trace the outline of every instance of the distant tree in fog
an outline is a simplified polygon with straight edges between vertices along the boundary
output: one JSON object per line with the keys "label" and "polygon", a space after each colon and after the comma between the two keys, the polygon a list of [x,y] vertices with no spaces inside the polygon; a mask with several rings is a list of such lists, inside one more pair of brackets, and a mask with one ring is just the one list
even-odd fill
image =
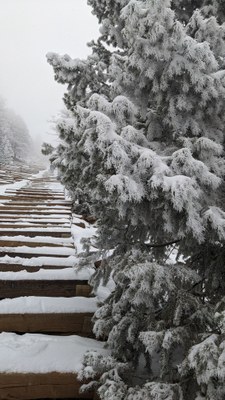
{"label": "distant tree in fog", "polygon": [[0,98],[0,163],[9,163],[13,161],[26,160],[30,157],[32,146],[32,141],[30,137],[28,129],[23,119],[12,110],[7,108],[4,101]]}

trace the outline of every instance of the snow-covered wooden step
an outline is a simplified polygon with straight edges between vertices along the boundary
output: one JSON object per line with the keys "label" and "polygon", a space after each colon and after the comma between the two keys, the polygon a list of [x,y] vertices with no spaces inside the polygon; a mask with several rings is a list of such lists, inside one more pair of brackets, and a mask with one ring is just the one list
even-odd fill
{"label": "snow-covered wooden step", "polygon": [[7,193],[19,195],[21,194],[24,195],[41,195],[45,196],[45,195],[49,196],[54,196],[54,195],[63,197],[65,196],[63,191],[59,191],[53,190],[50,189],[46,190],[45,189],[40,187],[33,190],[31,187],[26,187],[19,189],[7,188],[6,191]]}
{"label": "snow-covered wooden step", "polygon": [[92,339],[80,337],[76,335],[66,336],[56,336],[37,334],[31,334],[19,335],[12,333],[0,333],[0,349],[1,359],[5,361],[0,363],[0,373],[46,373],[50,372],[69,373],[78,372],[82,365],[82,360],[84,353],[88,350],[92,350],[107,354],[107,350],[104,349],[104,343]]}
{"label": "snow-covered wooden step", "polygon": [[12,191],[21,192],[33,192],[53,193],[57,193],[64,194],[64,190],[62,188],[61,191],[58,187],[58,189],[54,189],[49,187],[45,187],[42,185],[38,185],[40,186],[36,188],[32,185],[28,185],[20,188],[10,188],[7,190],[14,192]]}
{"label": "snow-covered wooden step", "polygon": [[60,190],[54,190],[41,187],[37,188],[33,188],[32,186],[29,186],[18,189],[14,189],[10,188],[6,189],[8,193],[14,193],[31,194],[55,194],[64,196],[64,192],[63,190],[59,191]]}
{"label": "snow-covered wooden step", "polygon": [[[88,284],[88,281],[76,280],[64,280],[57,279],[51,280],[31,280],[33,279],[25,280],[4,280],[0,279],[0,299],[21,297],[22,296],[35,296],[58,297],[71,297],[78,296],[89,297],[91,293],[91,288]],[[36,273],[34,272],[32,275]]]}
{"label": "snow-covered wooden step", "polygon": [[88,280],[92,273],[92,269],[78,270],[74,270],[74,268],[59,269],[61,270],[49,269],[40,269],[39,271],[31,273],[25,270],[17,272],[0,272],[0,298],[12,298],[24,296],[37,296],[60,297],[68,297],[81,296],[88,297],[91,292],[91,288],[88,284]]}
{"label": "snow-covered wooden step", "polygon": [[[60,265],[49,265],[47,264],[42,266],[36,265],[31,266],[15,263],[17,264],[9,263],[4,263],[0,262],[0,272],[5,272],[10,271],[14,272],[18,271],[22,271],[26,270],[28,272],[33,273],[31,272],[36,272],[43,268],[44,269],[51,269],[55,270],[59,269],[59,270],[68,268],[69,267],[65,264],[67,263]],[[61,258],[62,261],[66,260],[66,258]]]}
{"label": "snow-covered wooden step", "polygon": [[70,238],[62,240],[64,239],[60,238],[56,238],[48,236],[45,237],[41,236],[30,237],[26,236],[22,236],[18,235],[20,236],[14,236],[10,237],[6,236],[0,236],[0,247],[17,247],[21,246],[36,247],[44,247],[42,246],[51,247],[67,247],[74,248],[74,245]]}
{"label": "snow-covered wooden step", "polygon": [[21,214],[30,215],[46,215],[53,214],[57,215],[57,214],[65,216],[66,215],[71,215],[71,211],[69,210],[61,210],[50,208],[41,210],[33,208],[29,210],[30,209],[22,209],[16,208],[15,210],[13,209],[0,207],[0,218],[1,220],[1,216],[5,214],[10,215],[10,214],[17,215],[23,215]]}
{"label": "snow-covered wooden step", "polygon": [[[3,229],[11,229],[15,228],[23,230],[23,228],[33,228],[35,231],[35,228],[41,228],[43,231],[46,227],[46,225],[39,223],[35,224],[37,225],[30,223],[32,222],[24,223],[17,222],[11,223],[4,223],[0,222],[0,230]],[[61,228],[70,228],[70,226],[68,223],[64,223],[60,224],[60,223],[56,225]],[[50,228],[54,229],[55,225],[51,224],[47,224],[47,227]]]}
{"label": "snow-covered wooden step", "polygon": [[[65,261],[65,263],[61,265],[47,264],[41,265],[43,266],[38,265],[38,261],[35,265],[30,265],[15,263],[16,264],[10,263],[4,263],[0,261],[0,272],[5,272],[10,271],[14,272],[19,271],[36,272],[40,270],[41,269],[51,269],[55,270],[59,269],[59,270],[72,267],[66,265],[66,260],[70,257],[64,257],[66,258],[61,258],[59,259]],[[22,260],[26,260],[29,261],[33,259],[31,258],[25,258]]]}
{"label": "snow-covered wooden step", "polygon": [[45,247],[47,246],[40,247],[36,247],[32,248],[27,246],[19,246],[15,248],[7,247],[0,247],[0,257],[2,257],[6,255],[8,255],[12,257],[19,257],[28,258],[41,256],[46,257],[53,257],[55,256],[60,257],[64,257],[72,255],[75,255],[75,249],[67,247]]}
{"label": "snow-covered wooden step", "polygon": [[24,314],[0,314],[0,332],[32,333],[36,333],[59,334],[68,335],[75,334],[80,336],[89,337],[94,337],[92,330],[92,321],[93,313],[84,312],[82,313],[70,312],[72,313],[51,313],[47,314],[43,313],[32,314],[28,313]]}
{"label": "snow-covered wooden step", "polygon": [[50,220],[55,219],[58,221],[56,222],[62,222],[59,220],[66,220],[67,224],[71,219],[71,213],[67,213],[63,211],[63,213],[60,212],[50,211],[49,214],[47,210],[43,212],[41,211],[31,211],[31,213],[29,213],[29,211],[24,212],[26,211],[21,212],[18,210],[14,213],[10,211],[4,211],[2,213],[2,208],[0,208],[0,223],[4,222],[6,220],[10,220],[10,219],[14,221],[19,219],[20,220],[34,220],[34,221],[38,219],[43,220],[48,220],[51,222]]}
{"label": "snow-covered wooden step", "polygon": [[47,297],[24,296],[16,298],[0,300],[0,315],[17,314],[75,314],[86,313],[93,314],[97,309],[97,303],[98,301],[96,297],[87,298],[81,297],[63,298],[65,297]]}
{"label": "snow-covered wooden step", "polygon": [[21,189],[7,189],[6,192],[9,193],[15,194],[36,195],[47,195],[53,196],[55,195],[64,197],[64,193],[63,191],[45,190],[40,188],[35,190],[30,188],[25,188]]}
{"label": "snow-covered wooden step", "polygon": [[39,213],[30,214],[20,213],[1,213],[0,211],[0,221],[6,220],[7,218],[10,219],[23,219],[21,218],[28,219],[66,219],[67,217],[67,221],[70,219],[71,215],[69,214],[54,213],[50,214],[46,213],[43,214]]}
{"label": "snow-covered wooden step", "polygon": [[5,360],[0,364],[0,400],[6,400],[10,399],[19,400],[44,399],[94,399],[94,393],[78,393],[82,383],[78,381],[76,375],[81,367],[82,360],[84,355],[87,350],[93,350],[107,355],[107,350],[104,349],[104,344],[93,339],[79,337],[75,335],[67,336],[54,336],[39,334],[32,334],[18,335],[7,332],[0,334],[0,348],[1,360]]}
{"label": "snow-covered wooden step", "polygon": [[0,185],[4,185],[13,183],[13,180],[8,180],[0,179]]}
{"label": "snow-covered wooden step", "polygon": [[47,194],[49,195],[39,194],[26,194],[20,193],[22,194],[16,193],[12,193],[6,192],[5,196],[6,195],[10,195],[12,197],[10,198],[15,197],[19,200],[30,200],[34,199],[39,200],[49,200],[47,201],[56,200],[65,200],[65,197],[60,195],[53,195]]}
{"label": "snow-covered wooden step", "polygon": [[[55,257],[49,258],[51,257],[32,257],[28,259],[26,258],[5,256],[5,257],[0,258],[0,271],[21,271],[26,270],[29,272],[35,272],[40,270],[41,268],[46,269],[56,269],[73,268],[77,263],[77,259],[75,256],[71,256],[62,258]],[[94,269],[91,269],[89,274],[87,276],[87,280],[90,276],[90,274],[94,273]]]}
{"label": "snow-covered wooden step", "polygon": [[[4,244],[7,240],[10,244],[9,246],[12,247],[11,242],[15,241],[16,242],[25,242],[30,243],[30,242],[34,243],[39,242],[37,243],[45,244],[49,246],[50,243],[69,247],[74,247],[74,243],[72,238],[71,235],[67,237],[58,237],[53,235],[52,237],[50,229],[49,232],[44,232],[47,234],[45,235],[41,235],[42,232],[36,232],[36,236],[32,236],[24,235],[20,234],[20,230],[15,229],[14,234],[15,235],[9,235],[8,236],[7,231],[1,231],[0,229],[0,232],[4,232],[3,233],[0,237],[0,241],[4,242]],[[61,232],[63,233],[63,228],[61,228]],[[66,233],[68,233],[66,227],[65,229]],[[0,246],[1,247],[3,247],[3,245]],[[19,245],[22,246],[22,244]],[[53,232],[54,234],[54,229]]]}
{"label": "snow-covered wooden step", "polygon": [[71,208],[67,206],[62,206],[44,205],[34,205],[36,206],[30,205],[31,206],[25,205],[12,205],[9,203],[5,203],[7,204],[0,204],[0,210],[21,210],[21,211],[25,210],[29,211],[36,210],[40,211],[44,210],[51,211],[59,210],[60,211],[70,211],[71,214]]}
{"label": "snow-covered wooden step", "polygon": [[64,199],[64,197],[60,196],[47,196],[49,197],[34,195],[23,195],[11,194],[12,195],[5,193],[7,194],[1,195],[1,200],[12,200],[12,198],[13,198],[15,202],[15,198],[19,201],[33,201],[31,200],[38,201],[44,201],[42,200],[49,201],[63,201]]}
{"label": "snow-covered wooden step", "polygon": [[[77,285],[86,285],[87,281],[80,282],[73,280],[38,280],[15,280],[17,281],[9,280],[4,280],[0,279],[0,299],[8,298],[12,298],[24,296],[44,296],[53,297],[73,297],[77,295],[82,296],[81,292],[77,293]],[[90,289],[87,294],[90,295]]]}
{"label": "snow-covered wooden step", "polygon": [[52,224],[57,225],[61,223],[62,224],[71,224],[71,222],[69,218],[41,218],[33,217],[35,218],[29,217],[20,217],[22,216],[16,217],[11,216],[5,217],[5,216],[0,218],[0,223],[18,223],[16,224],[21,223],[38,224]]}
{"label": "snow-covered wooden step", "polygon": [[[37,265],[41,266],[46,264],[51,265],[65,265],[72,268],[73,267],[77,268],[76,267],[78,260],[77,256],[75,255],[66,256],[63,258],[59,258],[56,254],[56,256],[49,258],[51,257],[43,257],[39,256],[28,259],[27,258],[15,257],[10,258],[9,256],[0,257],[0,264],[1,262],[8,263],[17,263],[21,264],[22,263],[29,266]],[[85,271],[85,272],[90,270],[91,272],[89,273],[93,273],[94,269],[89,267],[88,270],[86,266]]]}
{"label": "snow-covered wooden step", "polygon": [[[53,200],[39,200],[41,201],[36,200],[26,201],[21,201],[20,199],[16,199],[16,198],[12,200],[5,200],[5,202],[3,198],[2,202],[5,204],[11,205],[26,206],[37,206],[41,205],[46,206],[52,205],[53,206],[70,207],[72,203],[69,201],[63,200],[65,201]],[[1,201],[1,195],[0,197],[0,203]]]}
{"label": "snow-covered wooden step", "polygon": [[0,226],[0,236],[12,236],[19,235],[33,237],[39,236],[46,237],[48,236],[62,238],[70,238],[71,236],[71,230],[67,228],[51,228],[47,227],[43,229],[43,228],[36,227],[38,228],[31,227],[27,227],[22,229],[16,227],[16,224],[13,230],[10,228],[1,228]]}
{"label": "snow-covered wooden step", "polygon": [[60,183],[54,178],[47,177],[41,178],[42,177],[38,178],[30,177],[30,179],[29,179],[32,184],[32,188],[36,183],[39,187],[40,183],[42,188],[43,186],[41,185],[45,185],[52,182],[53,184],[56,183]]}
{"label": "snow-covered wooden step", "polygon": [[59,297],[37,297],[32,296],[28,297],[21,297],[17,298],[0,300],[0,332],[39,333],[50,333],[65,334],[69,335],[73,334],[77,334],[81,336],[93,337],[91,320],[93,315],[97,308],[97,299],[93,298],[75,297],[71,298]]}

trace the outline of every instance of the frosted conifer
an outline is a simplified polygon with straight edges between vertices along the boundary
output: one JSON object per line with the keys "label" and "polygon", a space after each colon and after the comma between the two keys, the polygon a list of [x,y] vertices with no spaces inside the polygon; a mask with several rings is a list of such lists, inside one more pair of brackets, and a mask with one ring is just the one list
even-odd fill
{"label": "frosted conifer", "polygon": [[[98,232],[97,243],[105,259],[91,281],[96,288],[101,278],[106,280],[111,272],[116,284],[115,290],[96,313],[94,331],[97,337],[106,338],[111,354],[109,358],[90,353],[86,355],[81,377],[92,378],[101,377],[92,384],[98,386],[101,400],[167,399],[176,400],[221,400],[225,397],[224,380],[224,257],[225,223],[223,179],[225,170],[224,155],[224,136],[225,116],[224,27],[221,23],[223,16],[216,1],[212,3],[201,2],[199,12],[190,0],[185,23],[176,3],[165,0],[120,0],[112,1],[88,0],[101,24],[101,37],[97,43],[92,43],[92,55],[85,60],[72,60],[69,56],[48,55],[48,60],[53,67],[57,81],[70,85],[64,99],[69,111],[59,122],[57,127],[62,141],[54,155],[54,163],[61,172],[61,178],[78,204],[77,210],[86,209],[98,218]],[[184,257],[184,262],[173,265],[168,261],[172,247]],[[104,42],[116,47],[111,53],[104,46]],[[216,35],[212,37],[214,27]]]}
{"label": "frosted conifer", "polygon": [[0,162],[7,164],[12,161],[25,160],[32,154],[32,141],[29,135],[28,129],[23,119],[12,110],[7,108],[4,103],[4,102],[0,97]]}

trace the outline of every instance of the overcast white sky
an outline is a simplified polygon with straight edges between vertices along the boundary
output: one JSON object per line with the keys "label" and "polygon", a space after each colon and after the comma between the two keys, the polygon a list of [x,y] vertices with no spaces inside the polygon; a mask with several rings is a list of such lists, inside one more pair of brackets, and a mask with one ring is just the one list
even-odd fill
{"label": "overcast white sky", "polygon": [[72,58],[85,58],[90,51],[85,44],[98,36],[98,25],[96,17],[91,14],[91,8],[87,6],[86,0],[0,0],[0,96],[5,98],[9,107],[22,116],[28,126],[30,133],[33,137],[38,137],[42,140],[50,140],[45,136],[51,129],[48,121],[62,109],[63,104],[61,99],[66,87],[55,82],[53,70],[46,60],[45,54],[50,51],[62,54],[68,53]]}

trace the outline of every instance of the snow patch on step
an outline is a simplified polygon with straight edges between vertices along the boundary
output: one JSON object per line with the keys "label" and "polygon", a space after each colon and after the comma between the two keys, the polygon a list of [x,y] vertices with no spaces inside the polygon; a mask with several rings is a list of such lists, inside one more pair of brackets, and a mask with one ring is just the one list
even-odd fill
{"label": "snow patch on step", "polygon": [[26,296],[10,299],[6,299],[0,300],[0,314],[22,314],[63,313],[94,313],[97,309],[97,298],[74,297],[70,298],[60,297],[47,297]]}
{"label": "snow patch on step", "polygon": [[97,351],[104,355],[108,354],[108,351],[104,349],[104,343],[91,339],[80,337],[76,335],[66,336],[54,336],[39,334],[33,334],[17,335],[13,333],[6,333],[4,332],[0,334],[0,352],[1,356],[0,371],[2,373],[47,373],[51,372],[72,373],[78,372],[82,366],[82,360],[86,351],[91,350]]}
{"label": "snow patch on step", "polygon": [[[64,246],[73,246],[73,243],[71,238],[64,238],[48,236],[38,236],[32,237],[20,235],[16,236],[0,236],[0,241],[15,242],[24,242],[41,243],[56,244]],[[1,232],[1,228],[0,230]]]}
{"label": "snow patch on step", "polygon": [[1,232],[6,232],[4,233],[15,231],[15,232],[19,231],[30,232],[30,231],[35,232],[47,232],[51,233],[55,232],[62,233],[69,233],[71,232],[70,228],[56,227],[49,227],[41,228],[33,226],[32,227],[20,228],[4,228],[0,229]]}
{"label": "snow patch on step", "polygon": [[[8,189],[19,189],[25,186],[29,183],[29,180],[22,180],[11,184],[1,185],[0,183],[0,195],[2,195],[6,193],[4,192]],[[13,195],[15,195],[14,193]]]}
{"label": "snow patch on step", "polygon": [[2,263],[3,264],[17,264],[22,265],[28,267],[39,267],[47,265],[54,266],[60,266],[73,267],[77,264],[78,260],[76,256],[70,256],[65,258],[49,257],[33,257],[29,259],[20,257],[11,257],[7,255],[3,257],[0,257],[0,267]]}
{"label": "snow patch on step", "polygon": [[64,247],[47,247],[45,246],[37,247],[19,246],[14,248],[12,247],[7,247],[3,246],[5,247],[0,247],[0,253],[7,253],[11,254],[15,253],[28,254],[32,254],[32,253],[36,254],[40,254],[48,256],[48,254],[58,256],[56,255],[64,256],[75,255],[75,250],[74,248]]}
{"label": "snow patch on step", "polygon": [[59,270],[49,269],[41,269],[37,271],[31,273],[25,270],[19,271],[6,271],[0,272],[0,280],[11,280],[9,281],[18,280],[88,280],[93,273],[95,269],[88,267],[82,269],[72,268],[69,267],[64,269]]}

